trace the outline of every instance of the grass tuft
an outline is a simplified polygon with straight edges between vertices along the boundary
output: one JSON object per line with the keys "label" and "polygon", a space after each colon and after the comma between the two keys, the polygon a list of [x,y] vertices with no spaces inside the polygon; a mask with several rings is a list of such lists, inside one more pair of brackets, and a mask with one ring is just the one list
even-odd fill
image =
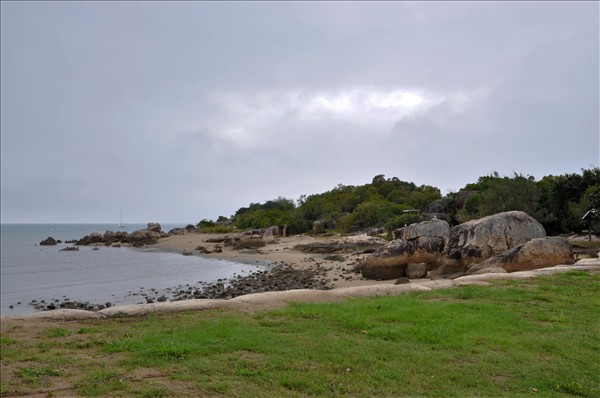
{"label": "grass tuft", "polygon": [[127,384],[116,370],[99,369],[88,374],[84,381],[79,384],[78,392],[82,395],[88,397],[93,397],[103,395],[107,395],[114,392],[124,390],[127,388]]}
{"label": "grass tuft", "polygon": [[69,330],[65,328],[61,327],[57,327],[46,330],[46,335],[49,337],[64,337],[69,336],[72,332]]}
{"label": "grass tuft", "polygon": [[44,380],[51,376],[61,376],[62,374],[61,370],[46,367],[29,366],[31,367],[25,367],[20,369],[15,372],[15,376],[21,379],[27,384],[33,386],[37,386],[41,384]]}

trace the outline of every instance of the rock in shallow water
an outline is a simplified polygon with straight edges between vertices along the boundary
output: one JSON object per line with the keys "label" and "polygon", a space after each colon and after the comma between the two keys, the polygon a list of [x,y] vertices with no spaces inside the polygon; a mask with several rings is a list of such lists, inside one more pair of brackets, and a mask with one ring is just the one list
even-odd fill
{"label": "rock in shallow water", "polygon": [[43,246],[50,246],[57,245],[57,241],[52,237],[48,237],[48,238],[40,242],[39,244]]}

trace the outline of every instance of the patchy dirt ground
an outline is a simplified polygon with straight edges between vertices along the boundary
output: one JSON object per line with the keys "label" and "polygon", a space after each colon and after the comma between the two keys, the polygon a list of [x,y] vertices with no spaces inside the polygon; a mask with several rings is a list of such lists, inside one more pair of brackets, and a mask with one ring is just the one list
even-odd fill
{"label": "patchy dirt ground", "polygon": [[[361,235],[353,237],[314,237],[303,235],[277,238],[265,246],[253,249],[247,249],[237,250],[220,242],[214,242],[228,234],[199,234],[193,233],[184,235],[175,235],[162,239],[156,244],[148,247],[153,248],[180,252],[184,252],[216,258],[246,262],[255,260],[271,262],[289,266],[295,269],[317,271],[323,274],[323,280],[333,288],[371,285],[391,282],[367,280],[361,277],[360,273],[356,273],[354,269],[368,253],[360,252],[363,250],[348,250],[337,253],[309,253],[294,249],[299,246],[317,243],[346,242],[361,241],[369,238],[365,235]],[[203,254],[195,248],[204,247],[211,254]],[[221,248],[222,252],[214,252],[217,247]]]}
{"label": "patchy dirt ground", "polygon": [[[125,374],[116,375],[112,370],[120,367],[124,358],[120,353],[107,353],[93,347],[98,344],[89,333],[102,322],[93,320],[61,321],[46,319],[26,320],[2,319],[1,327],[2,345],[2,360],[0,364],[1,385],[0,390],[0,397],[27,397],[31,398],[54,397],[96,396],[106,397],[122,396],[120,385],[127,386],[129,391],[136,390],[142,394],[123,393],[127,396],[135,396],[162,397],[165,390],[176,396],[195,396],[199,393],[198,388],[194,383],[172,380],[167,373],[155,369],[139,368]],[[127,322],[133,319],[119,321]]]}

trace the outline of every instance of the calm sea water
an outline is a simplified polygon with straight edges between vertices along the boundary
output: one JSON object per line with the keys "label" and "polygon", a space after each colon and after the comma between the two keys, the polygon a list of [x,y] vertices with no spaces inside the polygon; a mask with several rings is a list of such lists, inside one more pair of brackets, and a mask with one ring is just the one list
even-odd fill
{"label": "calm sea water", "polygon": [[[58,299],[62,302],[65,297],[73,301],[86,301],[99,304],[110,302],[114,305],[133,304],[140,302],[140,297],[131,295],[131,291],[154,288],[159,290],[176,286],[201,282],[211,283],[223,278],[230,278],[235,275],[243,275],[265,268],[265,264],[245,264],[196,256],[184,256],[178,253],[152,251],[143,249],[102,247],[98,250],[82,246],[79,251],[59,251],[68,244],[59,244],[55,246],[40,246],[39,242],[50,236],[62,241],[80,238],[93,232],[103,233],[107,230],[116,230],[115,225],[89,224],[1,224],[0,291],[0,315],[5,316],[37,311],[30,304],[32,300],[51,300]],[[129,232],[146,227],[140,224],[127,226],[124,230]],[[166,231],[183,225],[172,225],[162,224],[162,229]]]}

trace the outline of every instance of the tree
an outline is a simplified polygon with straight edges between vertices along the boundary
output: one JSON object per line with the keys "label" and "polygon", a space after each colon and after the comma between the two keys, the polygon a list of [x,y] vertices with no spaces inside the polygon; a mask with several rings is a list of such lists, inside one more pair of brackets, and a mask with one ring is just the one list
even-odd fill
{"label": "tree", "polygon": [[533,216],[537,208],[539,196],[534,177],[530,176],[526,177],[520,174],[515,173],[512,178],[506,177],[501,177],[495,171],[492,175],[479,178],[478,183],[467,185],[466,189],[478,191],[477,193],[465,202],[465,214],[468,219],[476,218],[507,211],[523,211]]}
{"label": "tree", "polygon": [[[232,220],[238,228],[262,228],[274,225],[288,224],[289,232],[300,233],[312,230],[314,223],[318,220],[325,229],[337,228],[340,232],[350,232],[365,228],[386,226],[391,229],[419,219],[418,215],[405,215],[402,210],[421,209],[442,197],[438,188],[426,185],[417,187],[414,183],[402,181],[396,177],[386,179],[384,174],[374,176],[371,183],[358,186],[338,185],[329,191],[320,194],[302,195],[296,202],[282,197],[262,203],[253,203],[238,210]],[[579,229],[581,216],[591,207],[600,208],[600,168],[593,168],[578,174],[567,174],[559,176],[546,176],[537,183],[533,177],[515,173],[512,177],[501,176],[495,171],[489,175],[480,177],[476,183],[467,184],[463,190],[469,192],[450,194],[446,197],[448,206],[442,207],[458,220],[463,221],[505,211],[519,210],[530,214],[543,224],[549,235]]]}
{"label": "tree", "polygon": [[420,210],[430,203],[441,198],[441,194],[439,189],[435,187],[430,186],[422,185],[411,192],[408,203],[414,208]]}
{"label": "tree", "polygon": [[[583,197],[587,194],[586,200],[589,201],[589,206],[595,205],[595,187],[589,192],[590,187],[600,186],[600,168],[593,168],[589,170],[582,169],[582,174],[567,174],[556,177],[545,177],[542,181],[546,180],[545,188],[550,187],[550,191],[544,193],[548,196],[545,199],[544,207],[539,208],[538,212],[546,215],[553,221],[548,226],[553,233],[569,232],[579,229],[580,221],[576,216],[588,204],[582,204]],[[580,217],[588,210],[586,208],[584,212]]]}
{"label": "tree", "polygon": [[216,225],[212,220],[204,219],[197,224],[197,226],[199,229],[206,228],[214,227]]}

